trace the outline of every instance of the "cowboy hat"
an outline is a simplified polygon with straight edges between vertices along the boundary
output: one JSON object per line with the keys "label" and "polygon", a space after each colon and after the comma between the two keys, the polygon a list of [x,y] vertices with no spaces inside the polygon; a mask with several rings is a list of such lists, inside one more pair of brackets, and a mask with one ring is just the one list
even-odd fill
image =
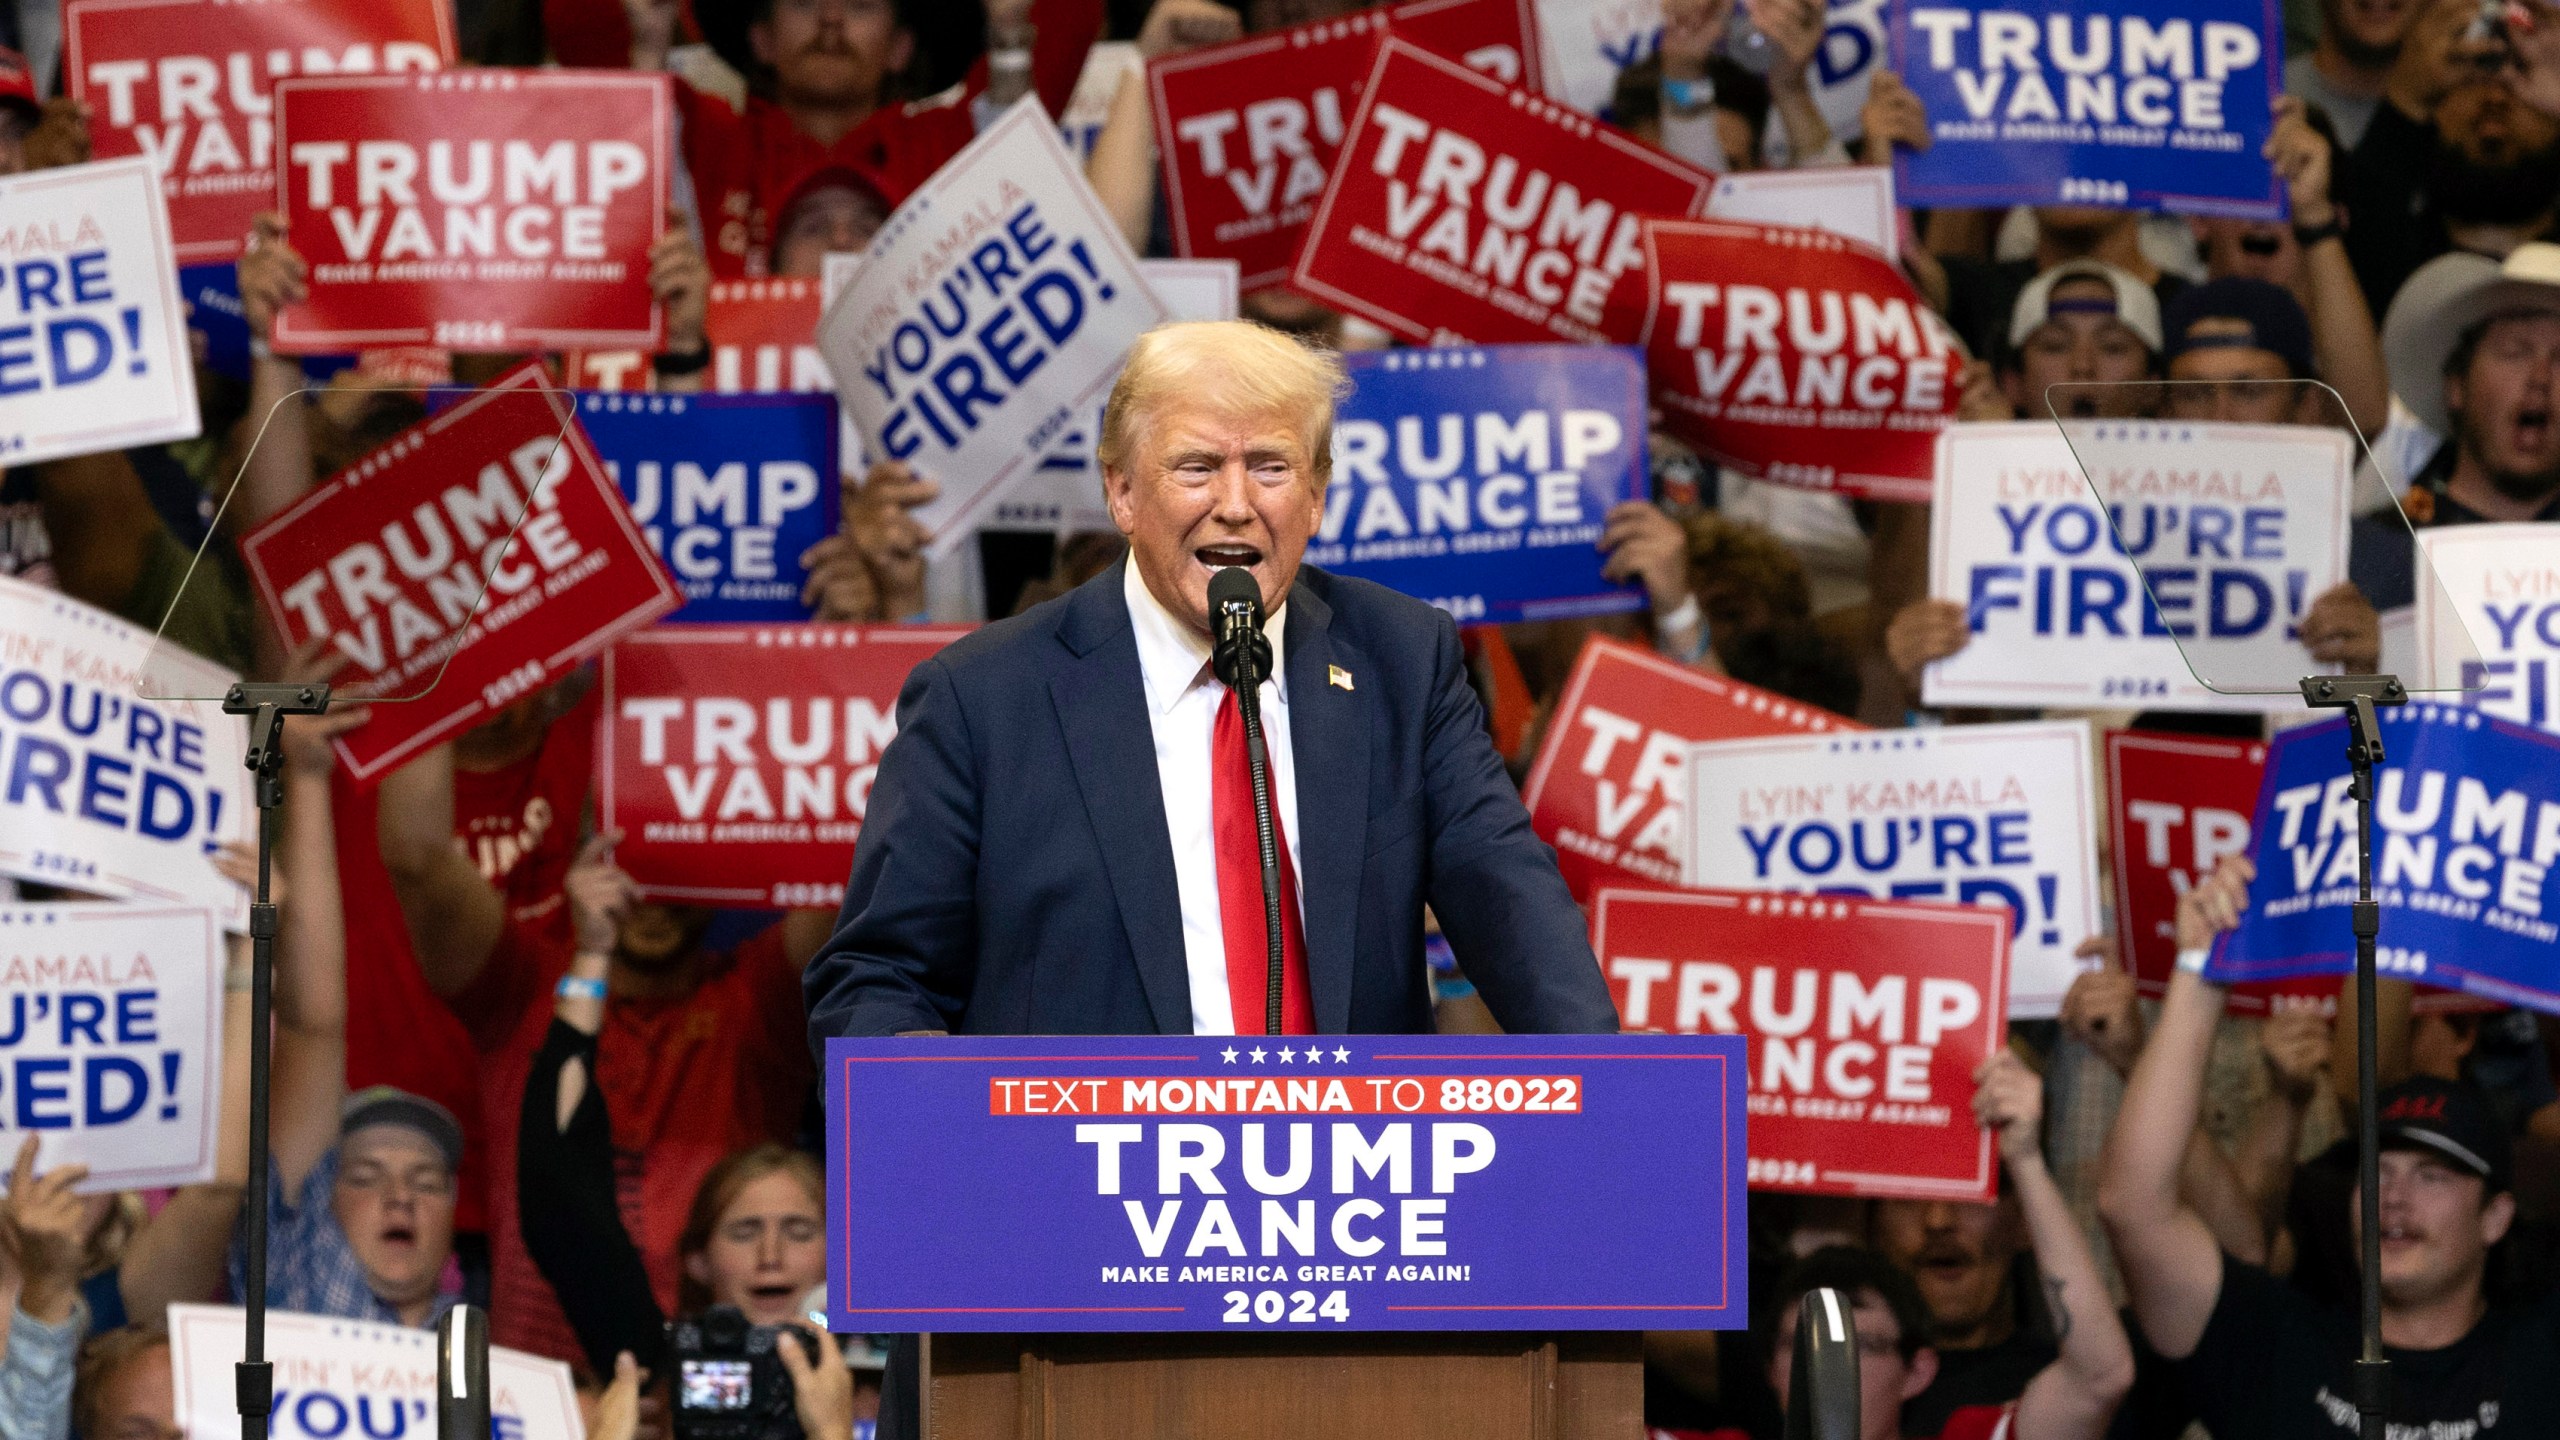
{"label": "cowboy hat", "polygon": [[2415,271],[2397,292],[2386,314],[2381,339],[2391,388],[2404,405],[2439,436],[2452,436],[2453,428],[2443,391],[2446,366],[2468,336],[2489,319],[2521,312],[2560,312],[2560,244],[2533,242],[2519,246],[2504,262],[2462,251],[2437,257]]}

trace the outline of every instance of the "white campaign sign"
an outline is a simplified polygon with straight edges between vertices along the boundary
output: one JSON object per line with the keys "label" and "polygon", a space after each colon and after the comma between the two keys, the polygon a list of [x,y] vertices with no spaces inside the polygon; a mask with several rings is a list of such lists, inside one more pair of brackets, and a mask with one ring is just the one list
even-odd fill
{"label": "white campaign sign", "polygon": [[2017,1018],[2051,1017],[2080,966],[2072,951],[2101,928],[2095,842],[2099,812],[2092,771],[2091,730],[2083,721],[2051,721],[1882,732],[1818,734],[1707,742],[1690,747],[1686,781],[1690,841],[1682,877],[1684,885],[2006,904],[2014,913],[2010,1013]]}
{"label": "white campaign sign", "polygon": [[1035,97],[1017,103],[899,207],[866,250],[864,262],[821,319],[818,342],[871,456],[906,460],[942,485],[941,497],[915,515],[934,533],[933,554],[943,556],[964,540],[1011,483],[1036,465],[1089,410],[1137,336],[1169,317]]}
{"label": "white campaign sign", "polygon": [[1883,166],[1839,166],[1808,169],[1752,171],[1719,176],[1705,208],[1708,218],[1788,225],[1821,230],[1863,242],[1898,260],[1899,250],[1891,167]]}
{"label": "white campaign sign", "polygon": [[[1537,0],[1536,11],[1543,56],[1542,74],[1547,95],[1596,116],[1609,107],[1619,71],[1654,53],[1663,24],[1661,0]],[[1829,0],[1823,39],[1810,68],[1816,104],[1833,134],[1846,143],[1857,139],[1873,73],[1886,59],[1885,0]],[[1783,137],[1783,127],[1773,113],[1768,126],[1773,142]]]}
{"label": "white campaign sign", "polygon": [[[1110,388],[1106,385],[1088,412],[1085,422],[1069,433],[1038,465],[1009,485],[977,528],[985,530],[1068,534],[1084,531],[1109,531],[1115,528],[1103,499],[1101,473],[1095,454],[1101,413]],[[1139,262],[1140,272],[1176,321],[1236,319],[1239,300],[1239,265],[1233,260],[1147,259]]]}
{"label": "white campaign sign", "polygon": [[[2314,668],[2294,629],[2311,602],[2345,576],[2350,518],[2346,501],[2356,446],[2346,433],[2322,427],[2130,422],[2078,454],[2055,425],[2042,422],[1952,425],[1938,437],[1929,594],[1967,607],[1974,634],[1962,652],[1928,667],[1922,694],[1928,704],[2045,707],[2121,707],[2254,712],[2299,709],[2293,681]],[[2217,693],[2198,674],[2230,691],[2242,684],[2281,693]]]}
{"label": "white campaign sign", "polygon": [[25,1135],[38,1135],[40,1172],[75,1162],[90,1169],[83,1193],[193,1184],[211,1179],[215,1170],[221,1072],[222,955],[215,917],[202,908],[94,903],[0,906],[0,1153],[13,1154]]}
{"label": "white campaign sign", "polygon": [[2406,674],[2413,690],[2460,688],[2469,693],[2437,697],[2470,705],[2491,715],[2548,732],[2560,733],[2560,524],[2521,523],[2430,528],[2415,532],[2437,581],[2417,580],[2413,631],[2417,658]]}
{"label": "white campaign sign", "polygon": [[115,898],[206,906],[234,930],[247,923],[242,890],[214,869],[208,855],[224,841],[247,837],[252,798],[242,722],[211,699],[147,699],[142,694],[220,697],[236,676],[155,639],[154,634],[51,590],[0,577],[0,782],[0,874]]}
{"label": "white campaign sign", "polygon": [[201,428],[165,199],[152,161],[140,156],[40,170],[0,179],[0,233],[8,237],[8,283],[0,300],[0,462],[15,466],[61,457],[197,436]]}
{"label": "white campaign sign", "polygon": [[[273,1440],[357,1440],[359,1436],[432,1440],[436,1435],[436,1332],[280,1311],[267,1315],[267,1352],[274,1362],[275,1404],[270,1424]],[[168,1309],[178,1428],[190,1440],[239,1440],[235,1367],[241,1356],[246,1324],[237,1307],[177,1304]],[[493,1440],[583,1440],[584,1429],[568,1365],[494,1347],[489,1353]]]}

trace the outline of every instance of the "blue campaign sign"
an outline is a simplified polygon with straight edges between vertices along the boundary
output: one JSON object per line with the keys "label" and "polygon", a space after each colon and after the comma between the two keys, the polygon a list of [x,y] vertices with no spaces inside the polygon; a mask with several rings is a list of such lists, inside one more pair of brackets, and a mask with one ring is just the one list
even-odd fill
{"label": "blue campaign sign", "polygon": [[647,536],[687,598],[665,623],[736,623],[804,620],[802,552],[837,529],[839,512],[837,404],[830,394],[669,395],[613,392],[577,392],[578,418]]}
{"label": "blue campaign sign", "polygon": [[830,1327],[841,1332],[1742,1328],[1749,1320],[1745,1262],[1745,1050],[1741,1036],[1381,1036],[833,1039],[827,1045]]}
{"label": "blue campaign sign", "polygon": [[1320,528],[1304,559],[1328,571],[1370,579],[1443,608],[1461,622],[1533,620],[1632,611],[1645,604],[1641,589],[1603,580],[1597,542],[1610,507],[1648,494],[1645,380],[1641,352],[1624,347],[1525,345],[1391,351],[1345,356],[1354,390],[1336,411],[1333,475]]}
{"label": "blue campaign sign", "polygon": [[1899,202],[1916,208],[2093,205],[2266,219],[2285,217],[2284,187],[2261,152],[2272,129],[2271,98],[2280,91],[2280,11],[2276,0],[2025,0],[1998,9],[1934,0],[1893,0],[1887,25],[1896,69],[1926,108],[1932,144],[1924,151],[1897,149],[1895,185]]}
{"label": "blue campaign sign", "polygon": [[[2376,784],[2374,890],[2381,909],[2377,967],[2382,974],[2560,1013],[2560,973],[2552,963],[2560,933],[2545,880],[2560,855],[2560,738],[2453,705],[2413,704],[2381,711],[2385,759]],[[2356,891],[2355,805],[2350,796],[2342,718],[2286,732],[2272,742],[2251,834],[2258,873],[2243,923],[2220,940],[2204,974],[2218,983],[2347,972],[2354,962],[2350,910]]]}

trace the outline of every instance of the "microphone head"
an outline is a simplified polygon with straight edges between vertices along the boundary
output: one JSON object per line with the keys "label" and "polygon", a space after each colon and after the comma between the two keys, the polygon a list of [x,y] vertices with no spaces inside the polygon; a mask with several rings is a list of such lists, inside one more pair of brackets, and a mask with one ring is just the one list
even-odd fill
{"label": "microphone head", "polygon": [[1219,568],[1213,575],[1207,588],[1207,600],[1213,624],[1217,616],[1234,604],[1248,605],[1257,618],[1262,612],[1261,596],[1258,582],[1250,569],[1238,566]]}

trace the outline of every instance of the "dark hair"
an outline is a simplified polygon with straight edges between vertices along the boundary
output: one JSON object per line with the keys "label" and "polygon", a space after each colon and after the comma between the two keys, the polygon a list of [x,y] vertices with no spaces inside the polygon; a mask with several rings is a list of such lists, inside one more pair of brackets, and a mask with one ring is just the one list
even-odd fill
{"label": "dark hair", "polygon": [[[1706,77],[1714,91],[1714,108],[1729,110],[1743,118],[1752,137],[1753,155],[1727,158],[1737,165],[1757,164],[1772,102],[1767,82],[1720,53],[1709,57]],[[1625,129],[1662,120],[1660,89],[1663,81],[1659,51],[1619,70],[1605,118]]]}
{"label": "dark hair", "polygon": [[1780,1318],[1812,1290],[1828,1287],[1854,1299],[1862,1293],[1876,1295],[1894,1316],[1900,1332],[1899,1351],[1906,1364],[1931,1343],[1929,1311],[1917,1285],[1906,1272],[1876,1252],[1861,1246],[1827,1246],[1798,1261],[1781,1278],[1762,1328],[1768,1344],[1773,1346]]}
{"label": "dark hair", "polygon": [[1736,638],[1723,658],[1731,678],[1837,714],[1854,715],[1859,705],[1861,686],[1855,667],[1843,650],[1809,620],[1782,618],[1769,628],[1748,630]]}

